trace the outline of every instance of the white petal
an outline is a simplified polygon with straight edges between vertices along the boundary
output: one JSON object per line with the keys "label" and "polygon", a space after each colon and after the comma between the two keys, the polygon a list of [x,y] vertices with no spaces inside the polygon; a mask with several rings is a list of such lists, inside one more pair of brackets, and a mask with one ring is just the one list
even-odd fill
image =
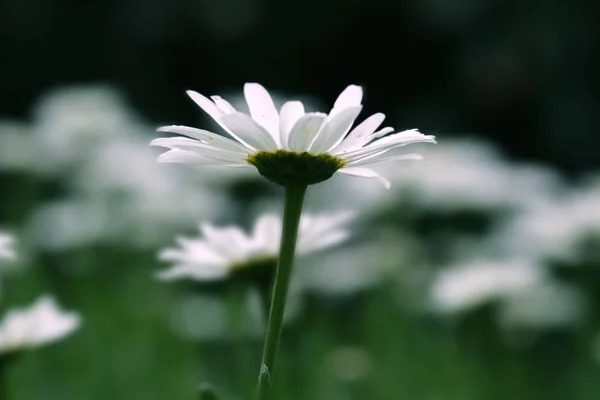
{"label": "white petal", "polygon": [[222,124],[220,120],[224,113],[216,106],[214,102],[197,92],[191,90],[185,91],[191,99],[210,116],[222,127],[228,132],[231,133],[227,127]]}
{"label": "white petal", "polygon": [[321,127],[327,118],[327,115],[322,113],[308,113],[298,119],[298,120],[290,132],[288,139],[288,148],[292,150],[302,152],[307,150],[311,143],[318,134]]}
{"label": "white petal", "polygon": [[339,95],[332,109],[329,114],[330,119],[337,114],[343,110],[347,108],[356,106],[361,105],[362,98],[363,92],[361,87],[356,85],[350,85]]}
{"label": "white petal", "polygon": [[367,157],[359,159],[348,164],[349,167],[353,167],[380,163],[397,161],[410,160],[421,160],[423,157],[419,154],[390,155],[383,155],[378,153],[374,155]]}
{"label": "white petal", "polygon": [[183,263],[198,264],[218,264],[227,265],[228,259],[221,254],[217,252],[215,248],[204,238],[191,238],[183,236],[176,237],[176,242],[181,248],[167,248],[159,253],[159,259],[163,261],[178,261]]}
{"label": "white petal", "polygon": [[250,167],[252,166],[246,163],[240,163],[216,159],[203,156],[195,152],[183,150],[175,149],[174,150],[170,150],[158,156],[157,161],[161,163],[177,163],[206,166],[233,167]]}
{"label": "white petal", "polygon": [[246,154],[224,150],[215,146],[209,145],[196,140],[180,137],[175,137],[171,138],[158,138],[151,141],[150,145],[170,148],[176,150],[181,150],[194,152],[201,156],[232,163],[245,163],[247,158]]}
{"label": "white petal", "polygon": [[160,132],[168,132],[175,133],[187,136],[193,139],[195,139],[207,144],[211,144],[215,146],[223,149],[247,154],[251,153],[248,148],[238,142],[205,130],[184,126],[171,125],[173,126],[164,126],[157,129]]}
{"label": "white petal", "polygon": [[369,137],[369,141],[372,140],[382,137],[394,131],[394,128],[392,127],[386,127],[374,133]]}
{"label": "white petal", "polygon": [[288,148],[288,138],[291,131],[293,127],[300,118],[304,115],[305,111],[302,102],[298,101],[287,101],[282,107],[280,111],[280,124],[279,129],[282,148]]}
{"label": "white petal", "polygon": [[239,260],[244,258],[248,251],[250,241],[240,228],[235,226],[221,227],[216,227],[204,222],[200,227],[204,237],[212,248],[227,259],[232,260]]}
{"label": "white petal", "polygon": [[352,130],[343,140],[338,146],[332,149],[332,153],[335,154],[354,149],[360,148],[370,140],[370,137],[381,124],[385,118],[384,113],[377,113],[370,116]]}
{"label": "white petal", "polygon": [[277,143],[279,140],[279,115],[271,97],[267,90],[261,85],[257,83],[246,83],[244,86],[244,93],[252,118],[267,130],[272,136]]}
{"label": "white petal", "polygon": [[[401,131],[372,142],[367,145],[372,146],[384,145],[406,142],[412,142],[414,138],[419,137],[425,139],[423,140],[435,139],[435,137],[430,135],[425,135],[418,131],[418,129],[408,129],[410,130]],[[373,139],[375,139],[374,137],[377,133],[373,135]]]}
{"label": "white petal", "polygon": [[277,144],[269,132],[249,116],[243,113],[237,112],[225,116],[222,118],[222,122],[227,125],[232,132],[255,149],[258,150],[266,150],[268,151],[277,149]]}
{"label": "white petal", "polygon": [[335,116],[329,119],[318,134],[309,148],[309,151],[316,153],[320,153],[325,152],[340,143],[343,138],[350,129],[361,110],[363,106],[357,106],[344,109]]}
{"label": "white petal", "polygon": [[177,150],[170,150],[158,156],[157,161],[163,163],[173,163],[194,164],[198,164],[202,165],[206,163],[212,163],[216,164],[220,162],[218,161],[202,157],[196,153],[191,151],[180,150],[176,149]]}
{"label": "white petal", "polygon": [[186,92],[190,98],[208,114],[227,132],[233,137],[245,146],[250,147],[247,142],[243,140],[233,132],[231,130],[222,120],[222,117],[226,115],[218,108],[216,104],[209,99],[202,95],[192,90]]}
{"label": "white petal", "polygon": [[327,234],[313,239],[310,238],[298,244],[298,253],[304,253],[315,252],[319,250],[332,247],[347,240],[350,235],[350,231],[341,230],[339,231],[331,232],[327,232]]}
{"label": "white petal", "polygon": [[226,100],[219,96],[211,96],[211,98],[217,107],[222,113],[224,115],[230,114],[238,111],[227,101]]}
{"label": "white petal", "polygon": [[396,134],[388,136],[359,149],[347,152],[343,154],[337,154],[337,156],[348,162],[357,161],[371,155],[378,153],[382,154],[392,149],[415,143],[435,143],[435,137],[424,135],[418,132],[411,131],[407,131]]}
{"label": "white petal", "polygon": [[386,189],[389,189],[391,185],[389,181],[372,170],[367,168],[361,167],[347,167],[339,170],[339,172],[345,174],[360,177],[369,178],[373,178],[377,179],[384,185]]}
{"label": "white petal", "polygon": [[278,251],[282,225],[281,218],[273,214],[264,214],[257,220],[254,226],[252,238],[254,245],[256,249],[261,249],[266,253],[270,252],[275,253]]}

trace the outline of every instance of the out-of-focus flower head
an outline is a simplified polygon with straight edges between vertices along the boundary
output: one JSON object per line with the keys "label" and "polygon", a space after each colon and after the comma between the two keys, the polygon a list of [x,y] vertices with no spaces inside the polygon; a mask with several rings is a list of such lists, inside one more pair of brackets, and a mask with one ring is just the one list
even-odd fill
{"label": "out-of-focus flower head", "polygon": [[421,248],[414,238],[407,234],[397,230],[380,232],[369,231],[369,237],[360,237],[353,241],[334,251],[312,257],[306,257],[299,261],[296,273],[304,290],[324,296],[345,296],[373,288],[404,272],[404,267],[411,266]]}
{"label": "out-of-focus flower head", "polygon": [[537,263],[526,259],[514,259],[506,261],[476,261],[447,268],[439,272],[433,281],[430,292],[431,308],[436,312],[444,314],[464,313],[486,304],[493,304],[497,306],[497,317],[500,324],[507,328],[533,330],[537,329],[569,327],[580,322],[584,314],[585,306],[582,295],[576,288],[551,277],[545,268]]}
{"label": "out-of-focus flower head", "polygon": [[0,231],[0,262],[7,260],[13,260],[17,257],[14,249],[14,245],[15,241],[13,236],[4,232]]}
{"label": "out-of-focus flower head", "polygon": [[[504,252],[509,251],[513,253],[542,260],[556,260],[570,262],[577,262],[590,255],[584,253],[598,247],[600,240],[600,180],[592,179],[586,184],[563,196],[553,198],[545,204],[524,211],[518,214],[497,228],[494,234],[489,240],[490,246],[498,252]],[[583,248],[586,241],[596,245]]]}
{"label": "out-of-focus flower head", "polygon": [[42,98],[35,111],[34,135],[43,152],[38,161],[42,171],[60,177],[67,194],[64,198],[40,206],[33,214],[29,222],[29,229],[34,235],[34,245],[51,250],[62,250],[98,242],[120,243],[145,246],[161,242],[180,230],[192,227],[192,221],[207,217],[220,217],[230,203],[224,194],[215,188],[204,190],[204,183],[175,168],[160,168],[155,161],[157,155],[155,149],[148,148],[146,136],[150,129],[127,105],[119,93],[110,87],[96,86],[83,86],[66,88],[52,92]]}
{"label": "out-of-focus flower head", "polygon": [[27,229],[34,247],[54,251],[74,248],[105,240],[114,236],[114,227],[122,222],[101,202],[92,199],[80,198],[68,199],[44,203],[33,211],[28,222]]}
{"label": "out-of-focus flower head", "polygon": [[8,120],[0,120],[0,170],[4,171],[23,171],[28,172],[39,163],[41,146],[37,139],[33,134],[32,129],[27,123],[23,122]]}
{"label": "out-of-focus flower head", "polygon": [[136,116],[127,106],[120,93],[108,86],[75,86],[58,89],[45,94],[39,101],[34,111],[33,131],[41,147],[40,172],[46,173],[59,172],[65,172],[64,169],[85,161],[89,155],[93,153],[98,144],[141,132],[145,129]]}
{"label": "out-of-focus flower head", "polygon": [[48,296],[43,296],[32,307],[25,309],[18,309],[10,310],[0,324],[0,353],[7,353],[41,346],[61,339],[70,334],[79,327],[81,320],[80,316],[76,313],[72,312],[64,312],[59,308],[54,299]]}
{"label": "out-of-focus flower head", "polygon": [[[163,249],[159,254],[160,260],[174,263],[172,267],[159,273],[157,277],[162,280],[169,280],[185,278],[201,281],[219,280],[237,272],[245,272],[253,267],[274,267],[279,249],[282,223],[281,218],[274,214],[263,214],[256,222],[250,236],[237,226],[219,227],[204,223],[199,226],[203,236],[199,238],[178,237],[176,241],[180,247]],[[301,217],[297,247],[297,254],[312,253],[338,244],[346,240],[351,233],[345,225],[353,215],[349,213],[339,213],[332,215],[305,215]]]}
{"label": "out-of-focus flower head", "polygon": [[229,198],[225,197],[224,193],[214,188],[208,189],[203,182],[176,168],[163,168],[155,162],[156,154],[143,143],[145,139],[137,137],[113,142],[108,142],[99,147],[77,176],[73,184],[77,191],[92,199],[101,199],[117,218],[111,218],[116,237],[133,238],[140,243],[157,243],[180,229],[191,227],[190,221],[209,216],[216,218],[222,216],[230,204]]}
{"label": "out-of-focus flower head", "polygon": [[499,320],[502,325],[508,328],[531,329],[555,328],[568,327],[578,324],[583,320],[585,312],[585,303],[582,293],[575,286],[555,280],[546,280],[525,290],[519,291],[504,299],[499,308]]}
{"label": "out-of-focus flower head", "polygon": [[382,197],[382,201],[392,201],[396,198],[409,196],[417,207],[444,211],[463,210],[483,210],[530,207],[544,201],[560,192],[562,187],[559,177],[552,170],[538,166],[511,166],[491,144],[480,141],[462,139],[464,140],[448,140],[440,145],[422,150],[427,160],[417,165],[408,165],[403,168],[392,168],[388,165],[383,164],[376,169],[392,181],[392,196]]}
{"label": "out-of-focus flower head", "polygon": [[454,313],[471,309],[480,305],[506,297],[520,291],[529,289],[545,278],[544,268],[525,260],[513,260],[509,261],[475,261],[445,268],[437,274],[433,281],[430,294],[432,307],[435,311],[445,313]]}

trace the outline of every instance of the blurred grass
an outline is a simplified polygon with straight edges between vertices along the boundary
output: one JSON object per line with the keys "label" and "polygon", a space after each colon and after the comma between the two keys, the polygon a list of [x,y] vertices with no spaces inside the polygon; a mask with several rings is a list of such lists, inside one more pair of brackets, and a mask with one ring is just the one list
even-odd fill
{"label": "blurred grass", "polygon": [[[450,400],[503,399],[595,399],[600,392],[599,367],[592,363],[587,339],[576,333],[556,331],[532,338],[532,342],[520,345],[496,327],[491,308],[485,308],[451,325],[418,315],[408,306],[398,305],[398,287],[390,284],[371,292],[361,292],[340,301],[308,294],[304,309],[299,318],[286,327],[281,358],[279,362],[277,389],[283,399],[446,399]],[[212,382],[231,399],[252,398],[262,344],[260,339],[242,337],[200,343],[181,339],[168,328],[168,315],[177,300],[179,287],[155,282],[151,276],[157,265],[150,254],[99,247],[63,256],[48,256],[38,259],[32,269],[10,281],[10,304],[29,304],[39,293],[55,293],[64,308],[80,311],[84,318],[83,328],[64,341],[23,354],[8,372],[10,399],[109,399],[124,400],[193,399],[199,382]],[[363,350],[364,359],[357,364],[335,361],[335,353],[349,348]],[[358,369],[354,379],[352,369]]]}

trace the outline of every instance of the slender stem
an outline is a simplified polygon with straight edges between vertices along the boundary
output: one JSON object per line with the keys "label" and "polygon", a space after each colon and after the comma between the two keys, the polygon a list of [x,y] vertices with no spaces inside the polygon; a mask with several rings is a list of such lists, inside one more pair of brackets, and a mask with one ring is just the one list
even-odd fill
{"label": "slender stem", "polygon": [[271,301],[271,297],[273,289],[274,277],[275,273],[276,265],[266,267],[272,270],[272,276],[268,279],[264,277],[262,279],[258,279],[255,284],[259,293],[263,320],[266,326],[270,312]]}
{"label": "slender stem", "polygon": [[273,289],[263,351],[261,367],[258,380],[257,395],[257,400],[264,400],[268,398],[270,391],[274,374],[275,363],[282,330],[285,305],[291,276],[300,219],[304,197],[307,187],[306,185],[287,185],[285,189],[285,203],[281,241],[279,256]]}

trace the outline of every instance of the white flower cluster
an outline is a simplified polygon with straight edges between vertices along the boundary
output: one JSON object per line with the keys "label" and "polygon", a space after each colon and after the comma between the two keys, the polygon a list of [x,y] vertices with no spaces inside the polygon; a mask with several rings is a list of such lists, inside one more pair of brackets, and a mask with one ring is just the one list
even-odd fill
{"label": "white flower cluster", "polygon": [[176,232],[193,226],[190,220],[222,216],[230,204],[223,192],[215,189],[207,190],[205,184],[184,171],[155,164],[156,150],[147,147],[147,134],[153,130],[148,124],[132,112],[120,94],[112,88],[103,86],[60,88],[42,96],[35,107],[31,124],[3,121],[0,125],[0,169],[28,171],[49,180],[55,180],[66,186],[65,195],[39,205],[32,213],[27,228],[34,246],[50,250],[68,250],[97,242],[147,246],[162,242]]}

